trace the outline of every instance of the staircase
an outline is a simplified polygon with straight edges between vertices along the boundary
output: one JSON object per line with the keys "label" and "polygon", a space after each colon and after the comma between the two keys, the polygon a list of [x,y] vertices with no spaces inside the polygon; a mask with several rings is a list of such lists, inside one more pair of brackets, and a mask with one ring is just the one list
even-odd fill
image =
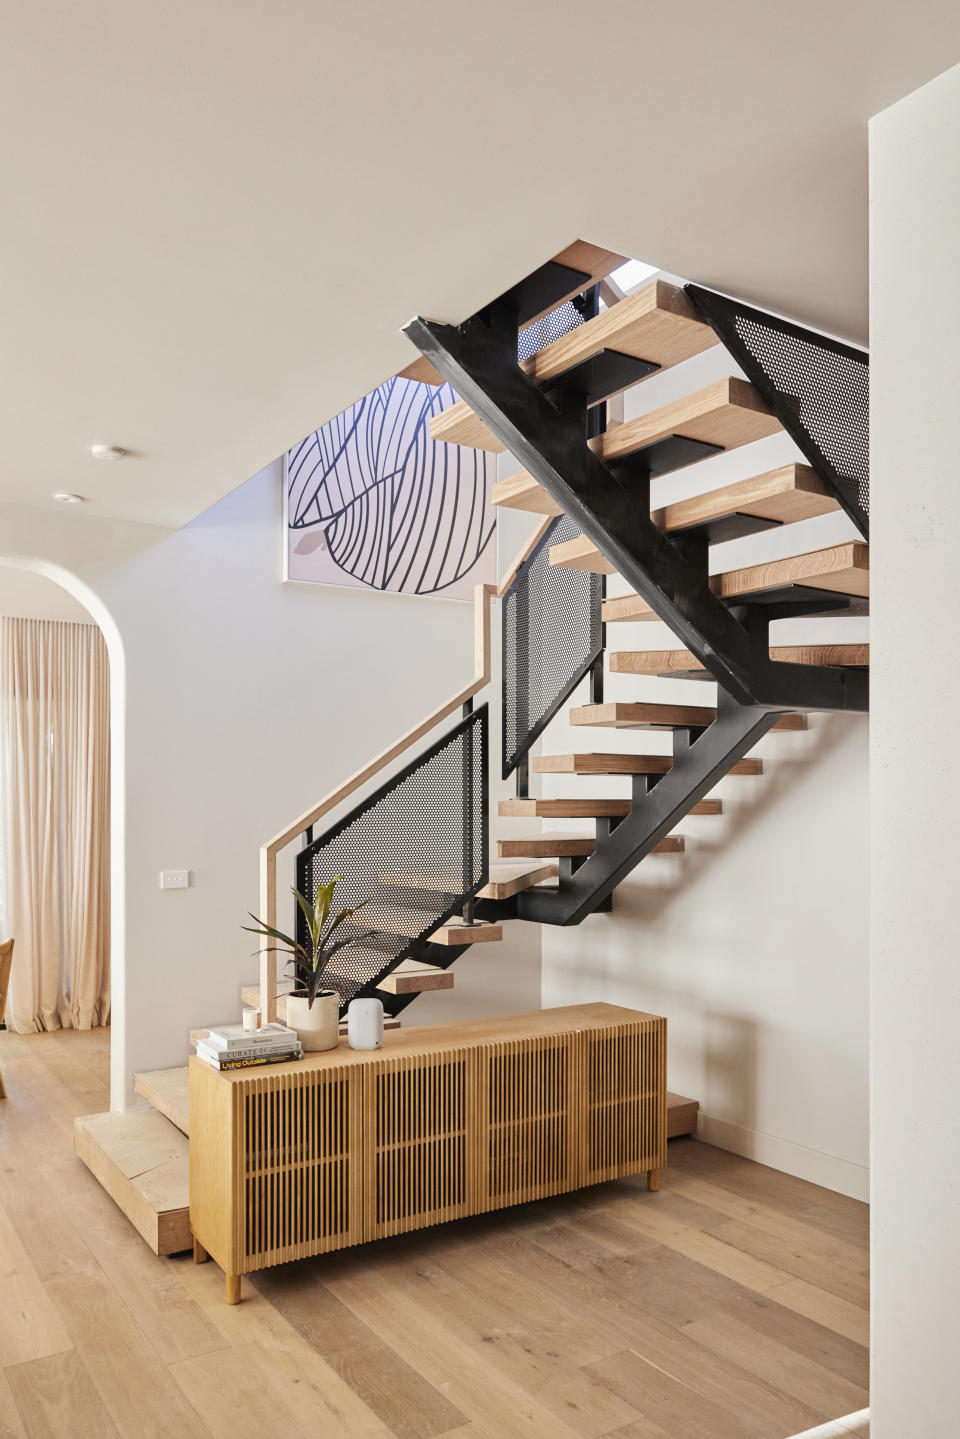
{"label": "staircase", "polygon": [[[422,992],[454,986],[453,964],[470,946],[500,943],[505,921],[574,925],[611,906],[616,888],[648,856],[682,864],[687,841],[676,829],[687,816],[719,817],[724,802],[712,792],[722,779],[760,775],[764,764],[751,751],[767,733],[802,731],[808,711],[866,710],[869,646],[861,643],[770,644],[771,620],[864,615],[868,601],[867,358],[860,351],[703,289],[657,280],[624,298],[608,278],[624,258],[579,241],[457,328],[416,318],[405,329],[422,354],[403,374],[426,383],[448,382],[461,398],[431,422],[434,439],[511,453],[524,468],[495,486],[494,503],[538,517],[534,530],[499,585],[476,588],[474,676],[459,692],[262,847],[260,915],[277,924],[277,856],[296,843],[296,884],[305,893],[336,873],[340,904],[366,903],[355,925],[362,942],[339,953],[329,977],[345,1006],[358,994],[381,997],[390,1023]],[[77,1149],[158,1253],[186,1242],[186,1069],[138,1076],[137,1089],[154,1107],[146,1114],[78,1120]],[[651,505],[651,483],[703,459],[787,434],[800,458],[658,507]],[[785,558],[723,569],[716,546],[843,512],[856,537]],[[490,631],[498,605],[502,634],[503,775],[516,789],[496,807],[508,827],[489,858],[489,709],[475,700],[491,682]],[[619,396],[635,401],[650,377],[689,366],[689,392],[623,420]],[[242,998],[283,1019],[286,987],[269,952]],[[607,648],[608,625],[666,623],[675,641],[665,648]],[[537,742],[566,706],[569,725],[586,743],[571,753],[533,754]],[[718,346],[740,373],[698,384],[698,357]],[[607,675],[645,677],[637,698],[605,698]],[[671,1134],[695,1130],[696,1104],[671,1097]],[[608,752],[603,740],[610,730],[639,731],[635,750]],[[645,752],[645,735],[670,734],[672,753]],[[531,776],[547,776],[563,793],[531,794]],[[565,821],[588,823],[594,832],[539,827]],[[626,793],[601,793],[610,776],[618,776]],[[586,682],[590,702],[570,703]],[[419,748],[455,715],[453,727]],[[526,819],[536,829],[512,833]]]}
{"label": "staircase", "polygon": [[[625,297],[609,277],[624,258],[579,241],[456,328],[416,318],[405,329],[422,354],[404,374],[435,386],[447,381],[460,398],[430,421],[434,440],[512,454],[524,468],[494,486],[493,503],[540,517],[535,530],[496,591],[481,586],[476,597],[476,676],[473,683],[262,851],[263,905],[269,921],[277,849],[299,838],[297,885],[308,894],[327,874],[341,874],[345,904],[365,899],[363,945],[343,951],[343,967],[331,975],[345,1007],[355,995],[377,994],[394,1017],[421,991],[453,986],[452,965],[470,944],[499,942],[505,920],[571,925],[610,905],[617,885],[647,856],[683,856],[687,838],[676,829],[686,816],[718,816],[723,802],[711,793],[722,778],[761,774],[763,762],[750,752],[769,730],[801,730],[807,710],[866,709],[869,647],[859,643],[769,644],[771,619],[864,615],[868,601],[867,357],[856,349],[706,290],[657,279]],[[712,456],[776,437],[790,436],[798,458],[658,507],[651,506],[651,483]],[[499,601],[503,641],[503,776],[515,776],[515,797],[498,801],[498,819],[536,822],[534,831],[499,836],[488,859],[488,712],[473,699],[489,682],[491,609]],[[853,538],[803,553],[726,569],[718,545],[845,512]],[[574,729],[667,731],[673,753],[607,752],[600,740],[574,753],[532,754],[536,743],[585,679],[591,702],[571,706],[567,721]],[[318,838],[315,824],[459,709],[460,722]],[[661,621],[671,629],[674,648],[618,648],[615,626]],[[663,699],[605,700],[607,674],[670,681]],[[691,379],[666,403],[643,406],[643,386],[670,369]],[[261,966],[260,991],[267,1013],[284,998],[268,957]],[[622,776],[630,795],[590,794],[593,777]],[[701,357],[712,349],[731,372],[704,385]],[[593,833],[547,827],[541,821],[592,821]],[[531,794],[531,776],[552,776],[550,794]],[[702,679],[717,681],[716,702],[699,700]],[[676,680],[688,681],[689,701],[675,703]],[[639,413],[623,419],[624,395]]]}

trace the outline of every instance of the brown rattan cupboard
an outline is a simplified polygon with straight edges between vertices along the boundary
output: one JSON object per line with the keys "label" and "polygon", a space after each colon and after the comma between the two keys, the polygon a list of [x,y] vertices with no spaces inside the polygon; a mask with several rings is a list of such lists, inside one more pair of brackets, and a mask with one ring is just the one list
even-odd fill
{"label": "brown rattan cupboard", "polygon": [[225,1269],[228,1301],[240,1299],[240,1274],[278,1263],[574,1189],[579,1186],[646,1171],[652,1189],[666,1158],[666,1022],[663,1018],[607,1004],[589,1004],[456,1024],[387,1031],[381,1051],[353,1051],[344,1045],[299,1061],[220,1074],[195,1057],[190,1063],[190,1215],[196,1259],[212,1256]]}

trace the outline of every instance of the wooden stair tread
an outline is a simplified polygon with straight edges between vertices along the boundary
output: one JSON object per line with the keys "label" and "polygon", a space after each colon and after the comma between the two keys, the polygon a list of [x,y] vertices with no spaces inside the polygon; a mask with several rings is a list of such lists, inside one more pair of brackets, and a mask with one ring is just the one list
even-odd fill
{"label": "wooden stair tread", "polygon": [[409,959],[402,962],[385,978],[378,983],[377,988],[386,993],[398,995],[454,988],[454,975],[452,970],[444,970]]}
{"label": "wooden stair tread", "polygon": [[135,1090],[158,1112],[184,1134],[189,1134],[189,1072],[186,1065],[178,1067],[135,1074]]}
{"label": "wooden stair tread", "polygon": [[427,384],[437,387],[443,384],[443,377],[433,364],[426,356],[421,355],[398,373],[397,378],[405,379]]}
{"label": "wooden stair tread", "polygon": [[[750,478],[732,483],[652,511],[651,518],[666,533],[677,533],[742,517],[781,526],[838,510],[839,502],[830,495],[813,469],[800,463],[791,463]],[[521,472],[493,486],[490,498],[495,505],[558,517],[563,511],[527,470]]]}
{"label": "wooden stair tread", "polygon": [[[569,714],[570,725],[619,728],[670,729],[677,727],[707,727],[716,719],[716,709],[711,707],[670,705],[653,702],[632,702],[616,701],[573,707]],[[786,714],[780,716],[772,729],[779,731],[798,731],[806,729],[806,717],[801,714]]]}
{"label": "wooden stair tread", "polygon": [[689,1134],[696,1134],[700,1102],[668,1091],[667,1096],[667,1137],[670,1139]]}
{"label": "wooden stair tread", "polygon": [[655,363],[662,369],[675,365],[718,343],[718,337],[711,327],[699,319],[694,308],[682,290],[662,280],[655,280],[543,348],[522,365],[528,375],[539,383],[553,379],[606,348]]}
{"label": "wooden stair tread", "polygon": [[506,448],[496,437],[485,423],[464,400],[459,400],[430,419],[430,436],[434,441],[455,444],[495,453],[503,453]]}
{"label": "wooden stair tread", "polygon": [[562,508],[551,498],[545,489],[524,469],[516,474],[494,484],[491,489],[491,503],[498,506],[511,508],[558,518],[563,512]]}
{"label": "wooden stair tread", "polygon": [[617,573],[615,565],[606,557],[588,536],[582,534],[549,548],[549,562],[552,567],[566,568],[604,575],[612,575]]}
{"label": "wooden stair tread", "polygon": [[492,860],[489,865],[489,880],[487,885],[478,891],[478,898],[504,900],[543,881],[557,878],[558,868],[556,864],[544,863],[534,864],[526,860]]}
{"label": "wooden stair tread", "polygon": [[[569,818],[623,818],[631,812],[632,804],[629,799],[528,798],[523,799],[500,800],[498,811],[501,817],[516,817],[558,819]],[[709,799],[700,801],[688,812],[695,815],[717,815],[722,812],[721,801]]]}
{"label": "wooden stair tread", "polygon": [[727,451],[780,431],[780,423],[765,405],[753,385],[736,377],[726,377],[658,409],[606,431],[589,443],[606,462],[622,458],[670,436],[676,435],[717,445]]}
{"label": "wooden stair tread", "polygon": [[[672,768],[673,756],[652,756],[646,755],[593,753],[540,756],[534,758],[532,768],[534,773],[567,774],[665,774]],[[762,761],[741,758],[727,773],[742,775],[758,774],[762,772]]]}
{"label": "wooden stair tread", "polygon": [[503,930],[500,924],[487,921],[477,921],[472,925],[465,924],[461,916],[454,916],[429,936],[430,942],[450,947],[481,943],[500,942],[503,937]]}
{"label": "wooden stair tread", "polygon": [[[709,679],[710,675],[690,651],[683,649],[613,652],[609,656],[611,672],[659,676],[687,676]],[[850,667],[869,667],[869,644],[835,644],[829,645],[774,646],[769,651],[771,659],[777,662],[806,665]]]}
{"label": "wooden stair tread", "polygon": [[[499,853],[503,856],[550,856],[559,858],[588,856],[594,853],[598,842],[594,836],[572,835],[558,833],[538,835],[512,839],[501,839],[497,841]],[[669,854],[683,853],[686,843],[682,836],[671,835],[660,841],[650,853]]]}
{"label": "wooden stair tread", "polygon": [[125,1114],[111,1112],[74,1118],[74,1149],[91,1172],[157,1255],[179,1253],[193,1246],[189,1220],[189,1145],[184,1133],[154,1109]]}
{"label": "wooden stair tread", "polygon": [[[710,580],[711,589],[721,599],[731,601],[746,595],[772,594],[779,598],[788,598],[782,592],[795,587],[837,595],[867,598],[869,591],[869,547],[863,542],[848,542],[821,550],[713,575]],[[638,595],[632,593],[604,601],[602,613],[604,622],[657,620],[658,616],[652,607]]]}
{"label": "wooden stair tread", "polygon": [[763,473],[671,504],[652,512],[653,521],[667,533],[689,529],[738,514],[785,524],[792,523],[839,509],[839,502],[831,496],[813,469],[800,463],[791,463]]}

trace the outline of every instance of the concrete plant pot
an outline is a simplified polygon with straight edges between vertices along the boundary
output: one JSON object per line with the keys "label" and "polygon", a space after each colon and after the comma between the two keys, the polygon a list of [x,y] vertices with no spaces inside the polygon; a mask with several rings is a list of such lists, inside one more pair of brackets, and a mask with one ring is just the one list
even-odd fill
{"label": "concrete plant pot", "polygon": [[291,994],[286,997],[286,1024],[296,1031],[304,1052],[315,1052],[336,1048],[339,1042],[339,995],[335,990],[318,991],[311,1008],[306,995]]}

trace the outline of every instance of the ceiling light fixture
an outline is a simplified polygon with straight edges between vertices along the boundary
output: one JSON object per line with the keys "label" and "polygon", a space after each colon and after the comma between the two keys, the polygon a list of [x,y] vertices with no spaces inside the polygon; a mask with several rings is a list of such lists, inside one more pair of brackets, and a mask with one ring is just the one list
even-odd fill
{"label": "ceiling light fixture", "polygon": [[101,460],[118,461],[127,455],[128,451],[122,447],[99,443],[94,443],[89,446],[91,456],[96,459]]}
{"label": "ceiling light fixture", "polygon": [[56,501],[65,504],[80,504],[85,502],[85,497],[74,493],[66,492],[55,492],[52,497]]}

